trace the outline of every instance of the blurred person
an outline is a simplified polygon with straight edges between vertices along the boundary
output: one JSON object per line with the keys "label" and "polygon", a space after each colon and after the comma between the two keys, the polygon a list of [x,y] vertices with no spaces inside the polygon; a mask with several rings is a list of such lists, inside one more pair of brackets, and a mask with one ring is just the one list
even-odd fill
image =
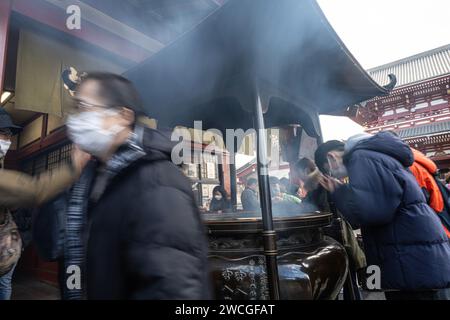
{"label": "blurred person", "polygon": [[210,206],[209,211],[211,212],[220,213],[231,212],[232,207],[230,199],[228,199],[228,195],[224,188],[220,186],[215,186],[212,193],[213,197],[210,203]]}
{"label": "blurred person", "polygon": [[293,166],[292,173],[293,176],[296,177],[297,183],[295,184],[301,185],[303,195],[301,199],[305,202],[309,202],[313,203],[317,206],[317,210],[324,211],[330,211],[326,195],[326,191],[322,188],[320,188],[320,181],[323,176],[320,171],[312,160],[308,158],[304,157],[296,162]]}
{"label": "blurred person", "polygon": [[[352,137],[344,144],[338,141],[330,141],[319,146],[321,156],[316,161],[320,169],[331,176],[321,181],[321,185],[329,191],[337,208],[353,226],[361,226],[368,265],[377,265],[381,270],[381,287],[388,300],[440,300],[438,290],[450,287],[450,249],[449,240],[441,226],[440,220],[429,206],[415,178],[408,169],[414,163],[414,156],[409,146],[395,136],[387,132],[380,132],[373,136],[365,134]],[[348,177],[348,183],[342,183],[342,179]]]}
{"label": "blurred person", "polygon": [[276,188],[276,192],[272,192],[272,198],[279,196],[281,196],[281,191],[280,182],[279,178],[278,178],[274,176],[269,176],[269,183],[271,187],[271,191],[273,191],[273,189],[272,187]]}
{"label": "blurred person", "polygon": [[281,188],[279,183],[279,179],[276,177],[271,176],[269,177],[269,181],[271,196],[272,204],[282,202],[283,200],[283,195],[281,191]]}
{"label": "blurred person", "polygon": [[302,166],[306,164],[301,162],[304,161],[308,158],[303,158],[294,163],[291,167],[290,174],[291,180],[290,185],[288,191],[289,194],[299,197],[300,199],[304,199],[305,198],[307,194],[307,190],[305,189],[304,182],[301,175],[300,174],[300,170],[297,169],[297,166],[300,165]]}
{"label": "blurred person", "polygon": [[269,183],[271,188],[271,192],[272,202],[278,203],[286,201],[286,202],[290,202],[295,204],[299,204],[302,202],[301,199],[295,196],[288,194],[284,192],[279,179],[276,177],[272,176],[270,177],[269,178]]}
{"label": "blurred person", "polygon": [[182,172],[171,160],[172,141],[160,131],[144,127],[136,122],[141,110],[139,97],[131,82],[118,75],[107,73],[91,73],[84,77],[76,89],[74,110],[67,120],[68,135],[75,144],[95,158],[85,169],[81,177],[66,198],[66,228],[64,236],[64,271],[75,265],[81,269],[82,287],[64,287],[64,299],[167,299],[203,299],[209,297],[206,236],[189,179]]}
{"label": "blurred person", "polygon": [[[411,148],[414,156],[414,163],[410,167],[411,171],[415,177],[424,194],[428,204],[439,215],[443,214],[445,209],[444,202],[444,198],[438,184],[441,181],[436,181],[435,177],[437,173],[437,167],[435,163],[418,150]],[[443,225],[444,229],[448,237],[450,237],[450,232],[444,223]]]}
{"label": "blurred person", "polygon": [[284,193],[290,194],[289,189],[290,191],[291,184],[288,178],[287,178],[284,177],[279,180],[281,192]]}
{"label": "blurred person", "polygon": [[241,196],[241,200],[244,212],[245,211],[259,211],[260,209],[260,203],[258,197],[258,191],[257,193],[258,185],[257,180],[254,178],[249,178],[246,183],[246,187],[242,193]]}
{"label": "blurred person", "polygon": [[3,161],[11,145],[11,139],[13,135],[19,132],[21,127],[14,125],[8,113],[2,108],[0,108],[0,276],[0,300],[9,300],[12,292],[11,284],[14,271],[21,254],[22,248],[22,241],[19,230],[16,224],[15,219],[11,212],[15,209],[22,208],[29,208],[40,205],[50,200],[67,188],[78,178],[85,164],[87,163],[89,156],[77,149],[73,151],[71,164],[63,166],[50,172],[44,173],[37,177],[32,177],[26,174],[16,171],[3,169]]}
{"label": "blurred person", "polygon": [[448,174],[447,175],[445,181],[447,189],[449,189],[450,191],[450,173]]}
{"label": "blurred person", "polygon": [[280,184],[278,177],[269,177],[270,189],[271,194],[272,212],[274,217],[279,217],[296,216],[306,212],[314,211],[309,205],[303,204],[301,199],[297,197],[281,192]]}

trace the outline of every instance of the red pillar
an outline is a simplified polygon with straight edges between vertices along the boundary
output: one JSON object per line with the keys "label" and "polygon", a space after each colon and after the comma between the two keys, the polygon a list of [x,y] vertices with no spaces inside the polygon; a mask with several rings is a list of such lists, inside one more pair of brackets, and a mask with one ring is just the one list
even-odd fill
{"label": "red pillar", "polygon": [[3,91],[3,87],[5,74],[6,61],[7,45],[10,15],[11,14],[12,0],[2,0],[0,3],[0,95]]}

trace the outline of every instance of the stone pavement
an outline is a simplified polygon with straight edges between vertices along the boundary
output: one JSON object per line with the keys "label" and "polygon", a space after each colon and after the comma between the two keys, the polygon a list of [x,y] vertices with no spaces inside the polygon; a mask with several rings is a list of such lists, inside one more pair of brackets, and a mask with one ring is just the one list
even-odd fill
{"label": "stone pavement", "polygon": [[[18,274],[13,281],[13,289],[12,300],[59,300],[60,296],[58,288],[54,285],[50,284],[31,278],[31,277]],[[364,300],[385,300],[384,293],[380,292],[371,292],[363,291],[363,296]]]}
{"label": "stone pavement", "polygon": [[25,276],[19,275],[13,279],[13,287],[12,300],[59,300],[60,298],[59,290],[56,286]]}

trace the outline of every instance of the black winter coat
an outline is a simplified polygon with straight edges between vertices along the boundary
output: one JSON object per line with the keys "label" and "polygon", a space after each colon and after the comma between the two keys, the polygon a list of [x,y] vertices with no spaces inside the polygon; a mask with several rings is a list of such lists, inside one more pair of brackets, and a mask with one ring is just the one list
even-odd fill
{"label": "black winter coat", "polygon": [[147,156],[133,164],[118,175],[111,181],[99,201],[91,205],[89,209],[86,269],[87,273],[87,293],[89,299],[209,299],[206,237],[190,182],[170,160],[171,142],[157,130],[146,130],[145,137]]}

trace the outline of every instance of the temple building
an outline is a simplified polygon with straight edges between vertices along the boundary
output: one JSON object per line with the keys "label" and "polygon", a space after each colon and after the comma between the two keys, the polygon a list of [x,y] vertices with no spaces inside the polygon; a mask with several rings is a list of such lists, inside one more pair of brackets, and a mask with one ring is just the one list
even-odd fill
{"label": "temple building", "polygon": [[[149,1],[137,0],[84,1],[24,0],[0,0],[0,107],[9,112],[15,124],[19,125],[24,129],[13,138],[12,146],[5,160],[5,167],[36,175],[46,170],[51,170],[70,160],[72,146],[66,135],[64,124],[65,116],[72,102],[70,95],[62,80],[62,73],[69,69],[79,71],[106,71],[121,74],[157,52],[222,5],[223,0],[188,1],[178,2],[162,0]],[[195,194],[201,207],[206,207],[212,196],[212,188],[221,184],[230,189],[229,168],[226,151],[202,160],[199,164],[186,165],[183,169],[187,176],[191,178]],[[38,255],[32,244],[25,249],[18,267],[19,272],[50,283],[57,283],[57,267],[55,262],[45,262]],[[204,146],[194,145],[194,153],[198,153]],[[149,125],[157,126],[155,119],[149,119]],[[219,164],[218,157],[224,157],[223,161]],[[79,27],[76,21],[79,17]]]}
{"label": "temple building", "polygon": [[394,74],[397,78],[397,87],[387,96],[374,98],[359,105],[352,117],[357,122],[365,127],[367,133],[374,133],[384,130],[390,130],[395,132],[412,147],[418,149],[434,160],[440,169],[450,169],[450,44],[435,49],[367,70],[374,80],[383,85],[387,83],[387,74]]}

